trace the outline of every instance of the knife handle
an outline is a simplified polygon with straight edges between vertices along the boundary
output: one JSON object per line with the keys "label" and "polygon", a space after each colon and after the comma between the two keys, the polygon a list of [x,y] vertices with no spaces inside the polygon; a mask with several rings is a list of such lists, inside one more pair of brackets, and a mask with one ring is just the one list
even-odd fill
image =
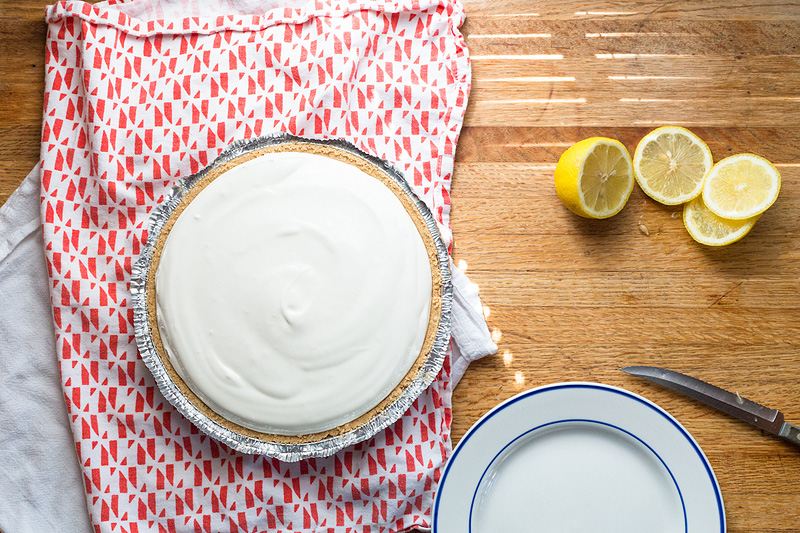
{"label": "knife handle", "polygon": [[800,447],[800,427],[794,425],[789,423],[784,422],[779,432],[779,436],[788,441]]}

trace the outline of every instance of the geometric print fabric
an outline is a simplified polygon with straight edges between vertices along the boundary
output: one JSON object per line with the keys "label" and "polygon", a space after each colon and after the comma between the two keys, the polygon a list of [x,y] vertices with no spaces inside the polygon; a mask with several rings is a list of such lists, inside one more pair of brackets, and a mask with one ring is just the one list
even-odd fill
{"label": "geometric print fabric", "polygon": [[432,499],[443,465],[450,452],[451,390],[448,360],[439,376],[399,421],[370,440],[326,458],[289,463],[236,452],[201,433],[163,398],[135,348],[129,281],[132,267],[146,240],[148,217],[177,180],[205,167],[232,141],[280,131],[313,138],[341,138],[398,166],[435,215],[446,243],[450,244],[449,215],[453,157],[471,83],[467,49],[457,29],[464,19],[463,7],[454,0],[386,2],[318,2],[264,13],[158,19],[129,16],[124,3],[62,2],[48,8],[45,103],[42,139],[42,217],[62,384],[83,475],[92,522],[97,532],[202,531],[397,531],[430,524]]}

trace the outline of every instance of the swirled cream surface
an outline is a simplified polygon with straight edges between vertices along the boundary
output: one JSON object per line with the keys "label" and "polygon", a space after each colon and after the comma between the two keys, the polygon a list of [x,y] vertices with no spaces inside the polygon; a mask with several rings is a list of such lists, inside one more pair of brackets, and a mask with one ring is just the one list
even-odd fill
{"label": "swirled cream surface", "polygon": [[402,381],[421,351],[429,321],[432,283],[430,262],[420,234],[399,199],[379,180],[344,162],[311,153],[283,152],[263,155],[236,166],[219,176],[195,197],[177,219],[166,240],[156,272],[157,321],[162,342],[174,368],[192,390],[212,409],[233,422],[254,430],[283,435],[299,435],[329,430],[351,421],[373,408]]}

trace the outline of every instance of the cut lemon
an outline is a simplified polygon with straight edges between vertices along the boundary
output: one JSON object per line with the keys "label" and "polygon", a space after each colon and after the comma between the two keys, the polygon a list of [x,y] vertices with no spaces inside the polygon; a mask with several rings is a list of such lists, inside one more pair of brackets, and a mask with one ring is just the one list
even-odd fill
{"label": "cut lemon", "polygon": [[557,195],[569,210],[583,217],[599,219],[611,217],[619,212],[625,205],[631,193],[634,181],[632,165],[629,153],[620,141],[599,137],[594,137],[580,141],[564,152],[558,162],[555,172],[555,184]]}
{"label": "cut lemon", "polygon": [[736,242],[748,234],[760,216],[760,214],[746,220],[732,220],[719,217],[707,208],[703,201],[702,195],[684,205],[683,214],[683,219],[685,227],[694,240],[702,244],[712,246],[723,246]]}
{"label": "cut lemon", "polygon": [[705,205],[718,216],[728,219],[737,220],[748,219],[762,213],[773,204],[779,193],[781,182],[780,173],[769,161],[753,154],[739,154],[723,159],[713,166],[706,177],[702,194]]}
{"label": "cut lemon", "polygon": [[638,144],[633,157],[633,163],[636,180],[644,192],[654,200],[667,205],[677,205],[690,200],[701,194],[705,175],[712,168],[712,154],[707,145],[692,132],[684,128],[671,126],[656,129],[647,134]]}

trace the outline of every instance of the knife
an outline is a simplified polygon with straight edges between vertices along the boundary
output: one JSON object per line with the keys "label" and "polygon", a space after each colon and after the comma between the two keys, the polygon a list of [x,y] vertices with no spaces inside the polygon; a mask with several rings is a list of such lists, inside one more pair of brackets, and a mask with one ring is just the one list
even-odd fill
{"label": "knife", "polygon": [[671,389],[693,398],[753,425],[769,433],[780,437],[800,447],[800,427],[784,421],[784,415],[780,411],[771,409],[752,401],[695,378],[671,370],[649,366],[629,366],[620,369],[629,374],[642,378]]}

